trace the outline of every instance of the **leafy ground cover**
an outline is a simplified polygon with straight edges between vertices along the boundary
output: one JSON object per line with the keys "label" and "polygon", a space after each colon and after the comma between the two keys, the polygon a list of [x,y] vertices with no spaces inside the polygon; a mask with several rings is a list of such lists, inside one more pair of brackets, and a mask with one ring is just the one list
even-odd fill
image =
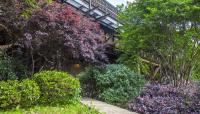
{"label": "leafy ground cover", "polygon": [[198,88],[192,84],[187,85],[179,87],[177,87],[177,88],[169,84],[167,85],[154,84],[150,84],[145,87],[145,89],[139,94],[141,95],[134,100],[130,102],[129,103],[129,108],[130,110],[138,112],[143,114],[200,114],[200,94]]}
{"label": "leafy ground cover", "polygon": [[26,109],[17,109],[6,111],[0,111],[0,114],[102,114],[96,110],[92,108],[90,108],[81,104],[76,104],[74,105],[70,104],[72,105],[60,106],[55,107],[49,106],[36,106],[32,108]]}

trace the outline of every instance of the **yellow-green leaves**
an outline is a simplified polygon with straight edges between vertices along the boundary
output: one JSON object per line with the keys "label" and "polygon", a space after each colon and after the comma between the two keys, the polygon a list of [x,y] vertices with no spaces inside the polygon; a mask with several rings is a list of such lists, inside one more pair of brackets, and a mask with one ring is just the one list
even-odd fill
{"label": "yellow-green leaves", "polygon": [[41,6],[50,4],[54,1],[50,0],[43,0],[42,2],[38,2],[35,0],[23,0],[23,3],[22,3],[24,6],[24,8],[22,12],[21,11],[21,16],[27,19],[30,17],[33,11],[40,8]]}
{"label": "yellow-green leaves", "polygon": [[[119,28],[120,38],[118,47],[129,57],[134,56],[145,58],[154,62],[161,65],[163,69],[159,69],[160,74],[158,75],[164,78],[169,78],[166,80],[170,81],[176,85],[178,81],[182,80],[186,80],[194,73],[193,66],[197,67],[196,63],[200,63],[199,59],[200,55],[200,45],[196,46],[193,45],[200,41],[199,37],[200,35],[199,30],[200,32],[200,2],[197,0],[138,0],[132,5],[128,5],[122,12],[119,16],[120,22],[125,22],[123,26]],[[129,64],[134,63],[141,62],[136,59],[126,60],[134,62],[128,62]],[[154,72],[155,68],[149,71],[150,77]],[[150,68],[154,68],[155,66],[150,65],[149,64]],[[195,40],[196,38],[195,42],[191,42]],[[176,76],[181,75],[178,77]]]}

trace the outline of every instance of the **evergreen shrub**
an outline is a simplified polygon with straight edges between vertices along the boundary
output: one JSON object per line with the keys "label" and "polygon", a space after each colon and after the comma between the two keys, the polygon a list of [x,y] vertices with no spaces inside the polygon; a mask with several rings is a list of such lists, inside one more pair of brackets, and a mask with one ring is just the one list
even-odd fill
{"label": "evergreen shrub", "polygon": [[41,92],[40,99],[40,103],[45,104],[55,105],[60,104],[73,103],[79,101],[80,97],[80,85],[79,80],[64,72],[52,71],[44,71],[37,73],[33,76],[33,80],[39,85]]}

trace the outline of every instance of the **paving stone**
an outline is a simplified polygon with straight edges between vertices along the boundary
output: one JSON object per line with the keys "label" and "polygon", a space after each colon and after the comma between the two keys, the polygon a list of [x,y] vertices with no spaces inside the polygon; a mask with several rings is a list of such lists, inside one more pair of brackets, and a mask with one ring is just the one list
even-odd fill
{"label": "paving stone", "polygon": [[99,110],[101,112],[108,114],[136,114],[138,113],[128,111],[128,110],[120,108],[116,106],[111,105],[103,102],[92,99],[87,98],[83,98],[81,102],[84,104],[90,106],[88,107],[92,107]]}

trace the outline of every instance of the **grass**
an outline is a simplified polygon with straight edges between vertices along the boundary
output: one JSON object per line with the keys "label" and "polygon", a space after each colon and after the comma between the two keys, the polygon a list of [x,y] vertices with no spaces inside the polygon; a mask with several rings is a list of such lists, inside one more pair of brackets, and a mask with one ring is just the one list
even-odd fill
{"label": "grass", "polygon": [[74,104],[74,105],[58,106],[59,107],[45,106],[36,106],[32,108],[26,109],[15,109],[7,111],[0,111],[0,114],[102,114],[93,108],[90,108],[81,104]]}

